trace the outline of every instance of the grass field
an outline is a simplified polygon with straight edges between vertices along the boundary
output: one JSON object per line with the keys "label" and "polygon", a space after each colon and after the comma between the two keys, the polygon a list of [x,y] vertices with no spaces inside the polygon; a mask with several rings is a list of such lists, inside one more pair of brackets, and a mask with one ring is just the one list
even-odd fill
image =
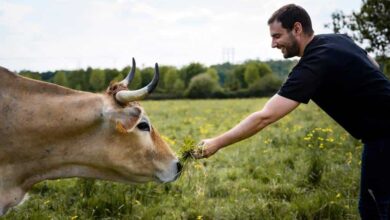
{"label": "grass field", "polygon": [[[302,105],[291,114],[249,139],[223,149],[211,158],[187,163],[183,175],[176,182],[165,184],[150,183],[141,185],[131,185],[83,179],[73,179],[46,181],[35,185],[29,194],[30,198],[25,203],[9,212],[3,219],[66,219],[70,220],[83,219],[240,219],[358,219],[357,203],[359,186],[361,143],[353,139],[339,126],[314,104]],[[146,101],[142,102],[152,122],[177,153],[185,140],[197,142],[201,139],[218,134],[232,127],[251,112],[261,109],[267,99],[243,99],[241,100],[212,100]]]}

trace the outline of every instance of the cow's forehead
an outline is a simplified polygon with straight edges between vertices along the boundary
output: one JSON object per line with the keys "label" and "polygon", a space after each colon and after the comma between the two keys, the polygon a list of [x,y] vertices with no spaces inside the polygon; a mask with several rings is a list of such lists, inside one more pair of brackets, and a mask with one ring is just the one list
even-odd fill
{"label": "cow's forehead", "polygon": [[131,102],[127,105],[130,107],[135,107],[133,106],[141,107],[142,108],[141,104],[137,101],[132,101],[134,102]]}
{"label": "cow's forehead", "polygon": [[123,111],[120,112],[124,113],[127,116],[135,117],[139,117],[142,116],[143,112],[143,110],[139,107],[126,107],[128,108],[124,108]]}
{"label": "cow's forehead", "polygon": [[133,102],[125,106],[120,106],[114,103],[110,102],[111,103],[106,103],[102,110],[104,116],[110,119],[119,118],[125,118],[132,117],[141,118],[145,113],[143,107],[137,102]]}
{"label": "cow's forehead", "polygon": [[116,102],[115,101],[110,95],[109,97],[105,99],[109,101],[107,103],[106,101],[105,107],[106,109],[117,110],[123,110],[130,109],[134,107],[140,108],[143,114],[144,110],[140,103],[137,101],[130,102],[125,105],[120,105]]}

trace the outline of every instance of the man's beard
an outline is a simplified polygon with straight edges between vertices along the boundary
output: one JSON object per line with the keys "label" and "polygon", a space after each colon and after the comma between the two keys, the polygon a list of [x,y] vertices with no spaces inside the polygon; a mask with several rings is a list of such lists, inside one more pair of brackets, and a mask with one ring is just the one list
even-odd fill
{"label": "man's beard", "polygon": [[298,43],[294,37],[292,35],[290,31],[289,36],[289,37],[291,44],[286,46],[285,49],[285,53],[283,55],[285,59],[289,58],[300,55],[299,54],[299,47]]}

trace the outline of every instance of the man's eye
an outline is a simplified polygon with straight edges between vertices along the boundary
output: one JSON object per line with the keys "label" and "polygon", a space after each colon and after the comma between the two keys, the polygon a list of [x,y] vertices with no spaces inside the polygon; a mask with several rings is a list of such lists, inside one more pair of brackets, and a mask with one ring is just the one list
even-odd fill
{"label": "man's eye", "polygon": [[142,122],[138,124],[137,127],[139,129],[143,131],[150,131],[150,127],[148,123],[144,122]]}

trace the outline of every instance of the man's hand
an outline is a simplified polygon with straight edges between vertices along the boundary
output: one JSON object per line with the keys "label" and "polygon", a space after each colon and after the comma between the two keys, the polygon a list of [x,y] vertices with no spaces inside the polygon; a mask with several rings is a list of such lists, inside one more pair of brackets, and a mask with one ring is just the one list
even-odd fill
{"label": "man's hand", "polygon": [[197,149],[194,151],[193,156],[197,159],[207,158],[211,156],[216,153],[219,149],[217,145],[215,144],[214,143],[212,139],[203,139],[198,145]]}

